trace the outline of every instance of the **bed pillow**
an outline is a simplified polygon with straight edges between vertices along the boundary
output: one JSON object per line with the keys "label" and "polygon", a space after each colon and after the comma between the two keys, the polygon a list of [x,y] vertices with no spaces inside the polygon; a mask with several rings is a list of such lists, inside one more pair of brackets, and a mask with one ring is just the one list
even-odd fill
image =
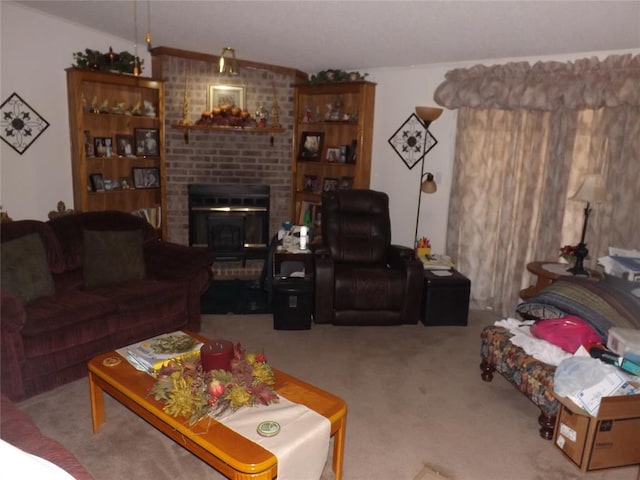
{"label": "bed pillow", "polygon": [[55,285],[50,271],[44,246],[39,234],[33,233],[19,238],[1,243],[1,276],[2,288],[8,291],[25,304],[45,296],[53,295],[55,291]]}
{"label": "bed pillow", "polygon": [[524,320],[532,320],[553,319],[562,317],[566,315],[566,313],[551,305],[535,302],[524,302],[516,307],[516,311]]}
{"label": "bed pillow", "polygon": [[83,235],[83,274],[85,286],[90,287],[95,287],[131,281],[141,280],[145,278],[145,268],[143,244],[144,242],[142,230],[120,231],[102,231],[84,230]]}

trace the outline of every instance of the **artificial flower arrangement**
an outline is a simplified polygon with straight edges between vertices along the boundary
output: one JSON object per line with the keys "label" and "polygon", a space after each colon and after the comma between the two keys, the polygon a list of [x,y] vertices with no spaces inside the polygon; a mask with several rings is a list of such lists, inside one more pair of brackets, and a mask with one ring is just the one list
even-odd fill
{"label": "artificial flower arrangement", "polygon": [[361,74],[360,72],[348,72],[337,69],[331,69],[322,71],[310,77],[309,83],[313,84],[332,83],[337,83],[353,81],[360,81],[365,80],[368,75],[368,73]]}
{"label": "artificial flower arrangement", "polygon": [[566,245],[561,248],[560,249],[560,257],[564,259],[566,261],[571,264],[575,262],[576,254],[576,246]]}
{"label": "artificial flower arrangement", "polygon": [[158,371],[156,382],[151,391],[155,399],[165,401],[164,411],[170,415],[188,417],[191,426],[207,415],[217,418],[229,411],[233,412],[242,407],[277,403],[279,399],[273,388],[275,377],[273,371],[266,361],[265,353],[246,353],[239,343],[234,345],[234,357],[231,362],[231,371],[219,370],[204,371],[199,357],[172,361]]}

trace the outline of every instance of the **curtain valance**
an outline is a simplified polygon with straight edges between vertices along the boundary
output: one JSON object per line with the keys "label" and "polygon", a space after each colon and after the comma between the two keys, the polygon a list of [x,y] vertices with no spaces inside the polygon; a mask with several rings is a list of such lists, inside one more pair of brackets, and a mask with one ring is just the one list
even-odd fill
{"label": "curtain valance", "polygon": [[451,109],[464,107],[481,108],[554,110],[562,107],[572,109],[596,109],[602,107],[635,106],[640,108],[640,55],[640,54],[612,55],[600,61],[597,57],[581,59],[571,62],[538,62],[532,65],[527,62],[513,62],[502,65],[487,66],[479,65],[470,68],[450,70],[445,76],[446,80],[436,89],[434,99],[439,105]]}

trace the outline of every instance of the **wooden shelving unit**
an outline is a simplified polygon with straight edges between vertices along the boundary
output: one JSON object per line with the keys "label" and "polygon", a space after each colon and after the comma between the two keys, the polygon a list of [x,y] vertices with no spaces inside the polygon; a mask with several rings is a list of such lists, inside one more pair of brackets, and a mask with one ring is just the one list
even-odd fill
{"label": "wooden shelving unit", "polygon": [[[362,81],[313,85],[307,84],[295,86],[294,123],[294,137],[293,142],[291,192],[292,204],[291,216],[295,223],[305,223],[305,211],[310,211],[307,219],[316,224],[323,190],[331,188],[369,188],[370,182],[375,91],[375,83]],[[302,155],[304,137],[321,136],[322,143],[317,155]]]}
{"label": "wooden shelving unit", "polygon": [[[67,79],[73,188],[74,194],[74,210],[85,211],[118,210],[129,212],[144,209],[160,211],[159,236],[166,237],[166,192],[164,142],[164,90],[162,80],[73,68],[67,69]],[[159,187],[121,189],[121,179],[129,179],[129,186],[133,187],[133,168],[158,168]],[[157,129],[158,155],[148,155],[136,151],[135,138],[136,129]],[[93,151],[93,139],[98,137],[111,138],[112,150],[110,156],[96,156]],[[92,191],[90,178],[91,174],[100,174],[106,180],[110,180],[118,185],[114,190]],[[118,155],[117,135],[127,135],[134,139],[131,153],[127,155]],[[96,111],[95,106],[99,106],[107,102],[107,108]],[[145,102],[153,108],[144,111]],[[133,111],[131,107],[137,105],[142,109]]]}

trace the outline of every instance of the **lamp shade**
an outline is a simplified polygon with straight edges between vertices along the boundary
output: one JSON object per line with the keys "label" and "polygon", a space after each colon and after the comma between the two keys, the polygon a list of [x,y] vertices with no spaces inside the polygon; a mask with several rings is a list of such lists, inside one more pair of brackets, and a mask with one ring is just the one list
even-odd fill
{"label": "lamp shade", "polygon": [[415,109],[416,115],[424,122],[432,122],[436,120],[442,113],[444,109],[434,107],[418,106]]}
{"label": "lamp shade", "polygon": [[581,201],[589,203],[603,203],[606,198],[606,191],[604,185],[604,178],[599,174],[586,174],[582,183],[577,191],[573,196],[569,197],[570,200]]}

